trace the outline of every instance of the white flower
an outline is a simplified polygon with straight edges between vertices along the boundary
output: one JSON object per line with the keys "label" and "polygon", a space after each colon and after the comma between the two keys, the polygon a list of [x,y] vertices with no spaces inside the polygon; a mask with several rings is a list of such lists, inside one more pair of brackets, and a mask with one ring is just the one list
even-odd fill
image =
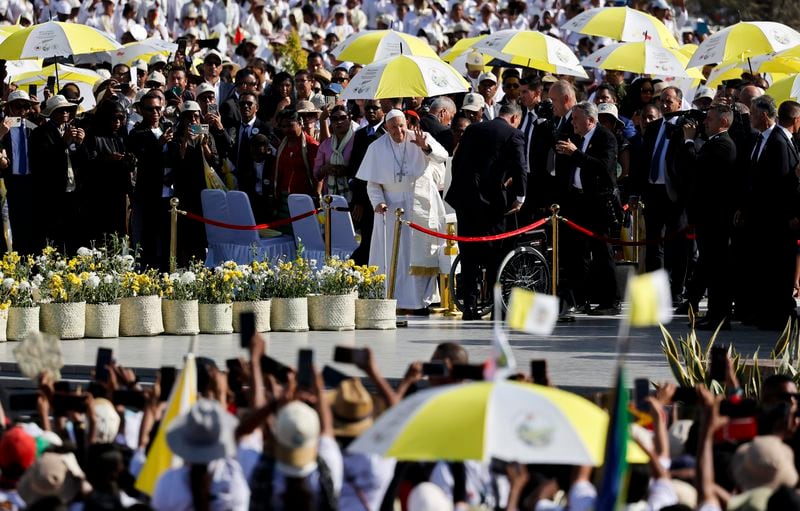
{"label": "white flower", "polygon": [[112,284],[114,280],[114,276],[109,274],[104,276],[103,281],[106,284]]}
{"label": "white flower", "polygon": [[[33,284],[37,287],[41,286],[42,282],[43,282],[43,278],[41,274],[38,274],[33,277]],[[52,277],[52,272],[48,272],[48,277]]]}
{"label": "white flower", "polygon": [[100,278],[96,275],[91,275],[87,280],[86,285],[91,289],[95,289],[99,286],[100,282]]}
{"label": "white flower", "polygon": [[59,260],[58,262],[57,260],[56,266],[57,268],[62,269],[66,268],[66,262],[63,260]]}
{"label": "white flower", "polygon": [[176,272],[169,275],[169,280],[173,283],[174,283],[180,280],[181,276],[181,275]]}
{"label": "white flower", "polygon": [[180,277],[180,280],[181,284],[185,285],[189,285],[194,283],[196,279],[196,277],[194,273],[190,271],[185,271],[187,272],[182,273]]}
{"label": "white flower", "polygon": [[[52,271],[48,271],[47,276],[47,278],[52,278],[54,274],[54,272]],[[39,283],[41,283],[43,279],[41,279],[41,275],[38,275],[34,278],[39,277],[40,277]]]}
{"label": "white flower", "polygon": [[88,248],[84,247],[80,247],[77,251],[77,255],[80,256],[88,256],[92,254],[92,251]]}
{"label": "white flower", "polygon": [[29,290],[31,288],[31,284],[27,281],[21,281],[18,286],[19,289],[25,291]]}
{"label": "white flower", "polygon": [[315,259],[311,259],[310,258],[309,263],[311,267],[316,267],[318,261]]}
{"label": "white flower", "polygon": [[8,290],[12,288],[13,287],[15,283],[14,279],[10,278],[5,278],[2,282],[3,288]]}

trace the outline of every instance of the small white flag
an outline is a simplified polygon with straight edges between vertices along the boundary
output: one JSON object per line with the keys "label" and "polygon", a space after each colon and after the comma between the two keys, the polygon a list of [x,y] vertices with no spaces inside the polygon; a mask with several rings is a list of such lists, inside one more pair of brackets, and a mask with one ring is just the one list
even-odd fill
{"label": "small white flag", "polygon": [[508,324],[511,329],[523,331],[527,333],[539,335],[548,335],[552,333],[558,319],[559,299],[554,296],[535,292],[520,288],[513,288],[511,294],[506,319]]}

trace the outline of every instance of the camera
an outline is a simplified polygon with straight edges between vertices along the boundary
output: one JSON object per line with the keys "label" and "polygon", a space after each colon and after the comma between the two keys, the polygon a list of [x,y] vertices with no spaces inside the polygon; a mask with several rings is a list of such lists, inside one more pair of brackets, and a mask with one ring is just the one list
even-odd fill
{"label": "camera", "polygon": [[541,101],[534,109],[537,117],[542,119],[551,120],[554,116],[554,110],[552,101],[548,98]]}

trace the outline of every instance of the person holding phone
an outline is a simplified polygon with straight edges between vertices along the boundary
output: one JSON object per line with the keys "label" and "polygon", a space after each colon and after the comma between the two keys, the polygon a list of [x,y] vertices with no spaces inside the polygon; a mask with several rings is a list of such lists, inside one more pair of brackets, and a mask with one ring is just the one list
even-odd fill
{"label": "person holding phone", "polygon": [[350,117],[345,106],[337,105],[330,111],[331,137],[321,142],[314,164],[314,176],[323,182],[323,194],[333,194],[345,196],[349,204],[352,200],[352,194],[349,187],[349,182],[352,177],[348,171],[348,165],[353,146],[355,132],[350,121]]}
{"label": "person holding phone", "polygon": [[131,231],[132,244],[142,247],[142,264],[166,271],[168,267],[169,219],[163,212],[168,210],[171,191],[165,184],[165,176],[168,168],[165,164],[164,153],[174,136],[174,128],[162,126],[161,118],[164,101],[160,91],[150,91],[141,98],[138,106],[143,119],[130,133],[127,142],[127,150],[134,155],[138,161],[135,187],[133,192]]}
{"label": "person holding phone", "polygon": [[7,190],[6,196],[9,209],[9,219],[13,236],[13,247],[19,254],[32,254],[36,251],[34,222],[35,214],[35,206],[33,181],[30,173],[28,148],[32,129],[26,118],[33,106],[34,101],[24,90],[17,90],[10,93],[5,108],[6,117],[0,127],[0,142],[4,151],[0,159],[0,167]]}
{"label": "person holding phone", "polygon": [[65,247],[67,252],[73,252],[87,241],[80,218],[80,199],[77,192],[80,184],[80,168],[76,154],[85,137],[85,131],[72,125],[77,107],[61,95],[56,95],[48,100],[43,114],[50,120],[33,131],[30,136],[29,155],[30,167],[34,188],[38,194],[37,205],[37,221],[38,249],[43,249],[49,241],[59,248]]}
{"label": "person holding phone", "polygon": [[217,97],[215,92],[213,86],[205,82],[198,86],[194,93],[200,106],[202,115],[202,123],[207,124],[211,135],[214,139],[220,158],[222,159],[230,156],[230,152],[233,145],[233,140],[229,133],[225,130],[221,119],[217,102]]}
{"label": "person holding phone", "polygon": [[[202,109],[196,101],[184,101],[181,107],[179,121],[176,127],[176,136],[168,145],[166,158],[167,164],[172,170],[170,180],[174,187],[175,196],[180,199],[181,208],[193,212],[202,212],[202,207],[200,197],[201,191],[206,189],[205,164],[216,170],[220,168],[220,159],[213,136],[205,134],[197,134],[193,127],[201,124]],[[193,256],[202,260],[205,256],[206,240],[205,229],[202,223],[187,221],[178,228],[183,234],[183,242],[178,245],[178,266],[187,265]]]}

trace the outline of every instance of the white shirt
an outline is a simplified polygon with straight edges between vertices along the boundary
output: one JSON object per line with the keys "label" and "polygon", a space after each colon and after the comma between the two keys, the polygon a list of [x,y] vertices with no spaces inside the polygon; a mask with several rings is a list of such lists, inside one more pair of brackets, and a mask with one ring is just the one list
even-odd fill
{"label": "white shirt", "polygon": [[[235,459],[217,459],[208,464],[208,471],[211,477],[210,492],[212,496],[210,507],[211,511],[245,511],[249,510],[250,490],[240,465]],[[155,511],[193,511],[193,505],[190,481],[190,466],[184,466],[179,468],[169,470],[161,475],[157,482],[152,498],[151,505]]]}
{"label": "white shirt", "polygon": [[[11,160],[12,164],[12,174],[17,175],[22,174],[19,167],[20,161],[20,143],[19,145],[20,136],[23,136],[19,127],[15,125],[10,131],[12,147],[12,156]],[[28,172],[29,172],[29,169],[24,169]],[[30,142],[27,139],[26,142]]]}
{"label": "white shirt", "polygon": [[344,482],[339,500],[339,507],[343,510],[354,510],[363,509],[363,505],[356,491],[361,491],[368,503],[370,510],[379,510],[386,491],[394,475],[396,461],[375,455],[355,454],[347,454],[344,459]]}
{"label": "white shirt", "polygon": [[[754,148],[753,152],[751,156],[755,156],[756,161],[759,160],[766,144],[777,124],[774,124],[762,132],[761,137],[757,139],[757,144]],[[757,156],[754,152],[758,151]]]}
{"label": "white shirt", "polygon": [[[581,180],[580,167],[576,167],[573,176],[573,181],[572,185],[576,188],[581,190],[583,189]],[[596,127],[590,130],[585,136],[582,146],[580,150],[585,154],[585,153],[596,130]]]}
{"label": "white shirt", "polygon": [[530,172],[530,162],[528,161],[530,154],[530,146],[538,117],[533,109],[528,109],[523,115],[523,119],[519,129],[526,136],[525,145],[525,154],[527,166],[527,171]]}
{"label": "white shirt", "polygon": [[254,162],[254,168],[256,177],[255,186],[255,192],[261,196],[263,192],[263,182],[264,162]]}
{"label": "white shirt", "polygon": [[[669,138],[665,138],[661,153],[658,157],[658,178],[651,184],[666,184],[666,155],[669,145]],[[665,132],[667,123],[674,125],[677,123],[678,117],[672,117],[674,118],[662,122],[656,138],[653,157],[655,158],[655,152],[658,148],[661,138],[666,136]]]}

